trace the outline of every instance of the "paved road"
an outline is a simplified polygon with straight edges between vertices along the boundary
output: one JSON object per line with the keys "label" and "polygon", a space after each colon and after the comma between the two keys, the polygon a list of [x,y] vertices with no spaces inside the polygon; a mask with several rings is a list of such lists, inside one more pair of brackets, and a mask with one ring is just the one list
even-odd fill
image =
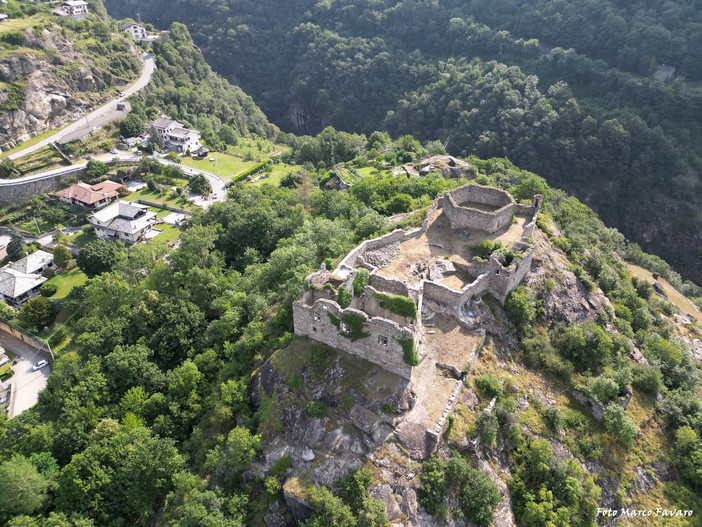
{"label": "paved road", "polygon": [[14,375],[8,380],[12,387],[12,393],[8,416],[11,418],[34,406],[38,400],[39,394],[46,386],[52,367],[48,365],[37,371],[33,371],[33,364],[42,359],[48,359],[48,354],[38,353],[36,349],[0,329],[0,345],[18,355],[17,362],[13,367]]}
{"label": "paved road", "polygon": [[[213,190],[213,193],[209,200],[203,200],[203,208],[207,208],[215,201],[224,201],[226,198],[226,192],[225,183],[217,176],[210,172],[195,168],[188,167],[169,161],[163,157],[148,156],[165,165],[174,165],[182,168],[187,175],[191,176],[197,174],[203,174],[208,180]],[[83,162],[64,167],[13,179],[0,179],[0,187],[5,186],[11,186],[44,179],[65,173],[73,172],[86,166],[88,162]],[[144,157],[135,155],[132,153],[123,151],[116,154],[105,154],[94,157],[97,160],[108,162],[117,159],[121,161],[127,161],[138,162]]]}
{"label": "paved road", "polygon": [[[96,121],[106,114],[116,111],[116,103],[123,99],[121,97],[117,97],[92,112],[86,116],[72,123],[51,136],[42,140],[35,144],[6,156],[11,159],[17,159],[33,152],[51,143],[58,141],[65,136],[72,134],[86,126],[86,122]],[[126,98],[136,93],[145,87],[151,80],[155,67],[154,58],[150,54],[144,53],[144,67],[141,76],[128,88],[124,90]]]}

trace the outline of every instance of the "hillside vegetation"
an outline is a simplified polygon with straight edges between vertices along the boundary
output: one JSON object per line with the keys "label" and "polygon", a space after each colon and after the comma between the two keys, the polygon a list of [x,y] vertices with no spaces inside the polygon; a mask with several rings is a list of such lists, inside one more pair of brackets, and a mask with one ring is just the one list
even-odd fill
{"label": "hillside vegetation", "polygon": [[194,13],[189,1],[105,2],[112,12],[121,16],[139,11],[147,20],[164,25],[176,20],[187,24],[212,66],[252,95],[272,122],[289,132],[316,133],[328,125],[347,131],[368,133],[382,128],[396,135],[410,133],[424,140],[448,140],[448,150],[456,154],[507,157],[522,168],[539,173],[551,183],[571,191],[593,207],[605,221],[671,262],[687,276],[702,281],[699,232],[700,210],[700,90],[694,82],[682,81],[663,84],[645,78],[661,63],[674,64],[690,81],[698,75],[693,46],[699,24],[688,2],[667,2],[664,7],[641,1],[632,5],[602,0],[585,3],[551,2],[468,2],[450,1],[394,2],[285,0],[247,1],[204,1]]}
{"label": "hillside vegetation", "polygon": [[117,95],[121,87],[134,80],[142,70],[141,51],[136,48],[126,34],[120,34],[114,22],[106,22],[95,15],[79,22],[69,17],[58,17],[51,14],[51,8],[40,4],[21,3],[13,0],[2,7],[11,17],[10,21],[0,25],[0,148],[6,150],[43,132],[62,127],[100,103]]}

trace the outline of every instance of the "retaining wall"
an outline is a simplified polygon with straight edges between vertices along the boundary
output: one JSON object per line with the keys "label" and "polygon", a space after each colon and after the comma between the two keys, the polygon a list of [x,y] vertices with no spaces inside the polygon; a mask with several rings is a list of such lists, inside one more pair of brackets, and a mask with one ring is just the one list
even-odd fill
{"label": "retaining wall", "polygon": [[[296,334],[306,335],[310,338],[346,352],[350,353],[380,366],[384,369],[410,381],[413,367],[404,362],[402,348],[396,339],[411,337],[416,340],[416,335],[393,321],[378,317],[370,317],[363,312],[352,308],[342,310],[337,303],[329,300],[318,300],[311,307],[294,302],[293,307],[294,329]],[[336,327],[331,321],[329,313],[340,319],[346,313],[353,313],[362,317],[366,322],[364,330],[369,336],[353,341],[342,334],[341,329]],[[379,337],[387,338],[387,344],[379,343]]]}
{"label": "retaining wall", "polygon": [[28,333],[12,325],[0,320],[0,330],[10,334],[11,335],[38,350],[41,350],[48,354],[53,358],[53,354],[43,341],[39,340]]}
{"label": "retaining wall", "polygon": [[62,180],[73,175],[81,179],[85,174],[85,167],[78,167],[78,168],[57,174],[44,176],[40,179],[36,179],[27,181],[25,177],[14,180],[0,180],[0,202],[6,203],[10,203],[19,201],[41,193],[49,193],[60,189]]}

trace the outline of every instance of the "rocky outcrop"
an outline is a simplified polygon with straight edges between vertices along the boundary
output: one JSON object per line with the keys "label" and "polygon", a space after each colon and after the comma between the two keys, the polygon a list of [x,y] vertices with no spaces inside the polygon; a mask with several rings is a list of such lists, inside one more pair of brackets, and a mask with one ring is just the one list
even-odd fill
{"label": "rocky outcrop", "polygon": [[[31,28],[23,32],[23,49],[6,54],[0,58],[0,80],[7,84],[8,91],[0,93],[0,150],[7,150],[45,131],[61,127],[75,120],[110,96],[101,96],[99,92],[106,85],[102,72],[88,52],[76,47],[62,35],[58,27],[36,33]],[[22,96],[12,104],[9,91],[13,87]],[[136,55],[136,49],[132,47],[131,51]]]}

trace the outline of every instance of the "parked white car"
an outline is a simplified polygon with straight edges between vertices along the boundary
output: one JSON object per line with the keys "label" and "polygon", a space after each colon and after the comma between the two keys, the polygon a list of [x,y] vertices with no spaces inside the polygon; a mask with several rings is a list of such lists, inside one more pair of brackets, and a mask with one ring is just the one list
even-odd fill
{"label": "parked white car", "polygon": [[33,367],[33,370],[36,371],[48,365],[49,364],[47,360],[40,360],[40,361],[36,363]]}

